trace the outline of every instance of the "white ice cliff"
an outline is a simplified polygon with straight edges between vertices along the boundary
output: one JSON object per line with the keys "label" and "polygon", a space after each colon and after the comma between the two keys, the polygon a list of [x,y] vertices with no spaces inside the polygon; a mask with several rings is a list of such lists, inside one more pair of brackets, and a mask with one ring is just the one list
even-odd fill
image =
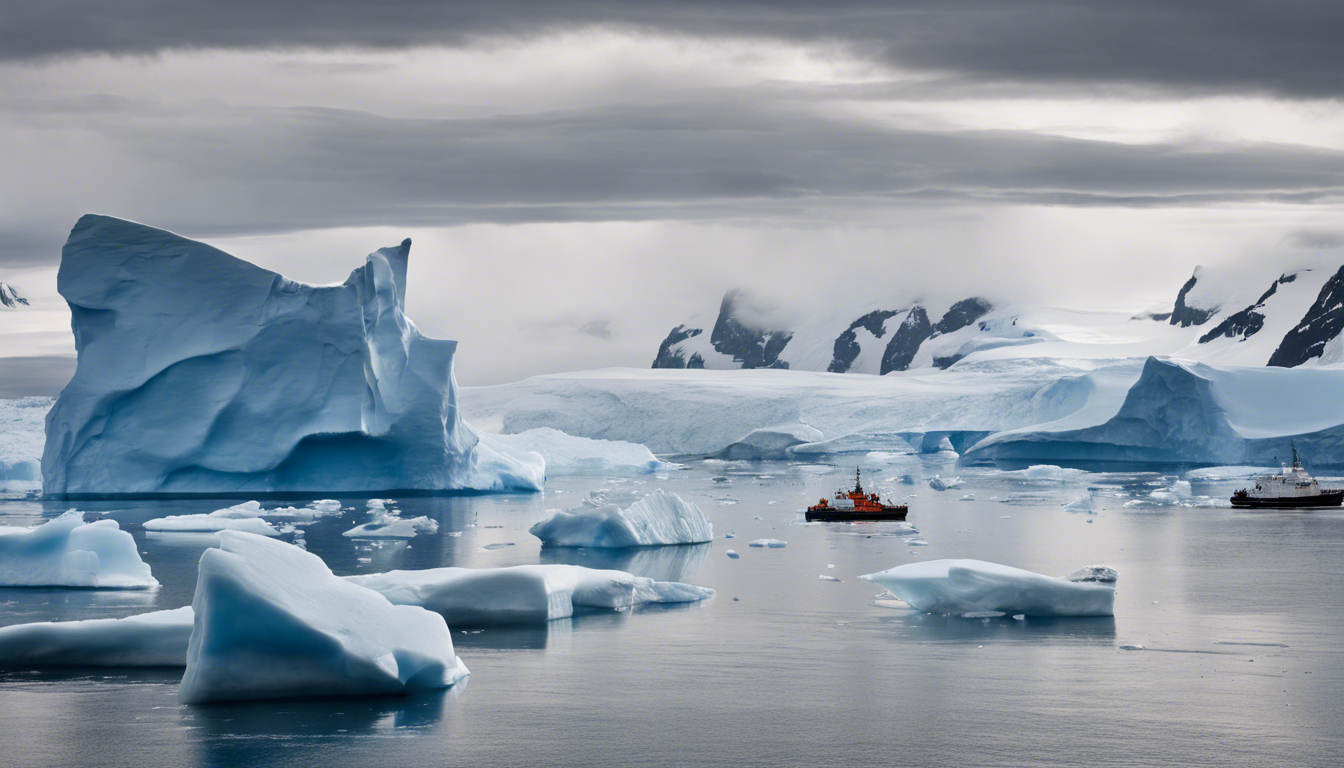
{"label": "white ice cliff", "polygon": [[1115,570],[1093,565],[1065,578],[1055,578],[1004,565],[976,560],[945,559],[910,564],[858,577],[879,584],[915,609],[936,614],[975,614],[993,612],[1041,617],[1092,616],[1113,616]]}
{"label": "white ice cliff", "polygon": [[395,604],[420,606],[441,614],[452,627],[505,624],[538,623],[571,616],[577,607],[623,610],[649,603],[677,603],[703,600],[715,594],[712,589],[674,582],[659,582],[620,571],[592,569],[574,565],[549,564],[477,569],[452,567],[413,571],[394,571],[363,576],[349,576],[347,580],[380,593]]}
{"label": "white ice cliff", "polygon": [[456,656],[448,628],[441,616],[415,606],[394,605],[381,595],[335,576],[320,558],[291,545],[246,533],[227,531],[220,535],[220,548],[206,550],[201,557],[193,605],[195,621],[187,654],[187,666],[179,693],[180,701],[191,704],[228,700],[407,693],[412,690],[449,687],[469,674]]}
{"label": "white ice cliff", "polygon": [[314,286],[296,282],[207,246],[162,230],[104,216],[86,215],[76,224],[63,249],[57,288],[70,306],[78,359],[77,371],[48,416],[42,465],[43,491],[51,495],[386,490],[535,487],[542,471],[538,457],[490,452],[488,472],[477,466],[477,435],[459,415],[452,367],[456,342],[427,339],[404,314],[409,242],[375,252],[340,285]]}
{"label": "white ice cliff", "polygon": [[118,522],[108,519],[85,523],[81,511],[71,510],[35,528],[0,526],[0,586],[59,586],[89,588],[149,588],[158,586],[149,566],[141,560],[136,544],[130,533],[120,530]]}

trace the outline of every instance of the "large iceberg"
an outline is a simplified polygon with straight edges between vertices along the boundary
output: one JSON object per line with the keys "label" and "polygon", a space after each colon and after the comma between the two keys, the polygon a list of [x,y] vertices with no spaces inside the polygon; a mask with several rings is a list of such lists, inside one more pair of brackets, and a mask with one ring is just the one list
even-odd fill
{"label": "large iceberg", "polygon": [[1115,571],[1094,565],[1064,579],[1051,577],[1012,567],[978,560],[944,559],[914,563],[859,577],[880,584],[912,607],[929,613],[958,614],[995,612],[1043,617],[1113,616]]}
{"label": "large iceberg", "polygon": [[185,665],[189,640],[193,627],[193,609],[189,606],[171,610],[158,611],[116,619],[100,619],[59,622],[41,622],[0,627],[0,667],[30,668],[52,666],[83,666],[180,667]]}
{"label": "large iceberg", "polygon": [[561,511],[533,525],[529,532],[541,539],[544,547],[583,547],[614,548],[702,543],[713,540],[712,526],[697,505],[685,501],[675,494],[660,489],[623,509],[615,504]]}
{"label": "large iceberg", "polygon": [[136,544],[131,534],[121,530],[115,520],[106,519],[85,524],[82,511],[71,510],[35,528],[0,526],[0,586],[61,586],[91,588],[149,588],[159,586],[149,566],[141,560]]}
{"label": "large iceberg", "polygon": [[480,569],[450,567],[415,571],[394,571],[378,574],[346,577],[348,581],[379,592],[394,604],[419,606],[440,613],[452,627],[504,624],[537,623],[571,616],[577,607],[623,610],[649,603],[679,603],[703,600],[715,594],[712,589],[674,582],[661,582],[613,570],[598,570],[572,565],[547,564]]}
{"label": "large iceberg", "polygon": [[403,313],[410,241],[374,252],[341,285],[304,285],[173,233],[109,217],[87,214],[76,224],[63,249],[57,287],[70,306],[79,367],[48,416],[42,467],[44,492],[55,496],[231,492],[434,490],[480,487],[537,487],[537,458],[491,453],[488,473],[476,466],[477,435],[458,413],[453,370],[456,342],[427,339]]}
{"label": "large iceberg", "polygon": [[194,600],[195,621],[179,696],[184,704],[228,700],[341,695],[397,694],[416,689],[449,687],[469,673],[455,654],[449,631],[442,617],[418,607],[393,605],[383,596],[335,576],[319,557],[282,542],[241,532],[223,532],[219,549],[207,549],[201,557]]}

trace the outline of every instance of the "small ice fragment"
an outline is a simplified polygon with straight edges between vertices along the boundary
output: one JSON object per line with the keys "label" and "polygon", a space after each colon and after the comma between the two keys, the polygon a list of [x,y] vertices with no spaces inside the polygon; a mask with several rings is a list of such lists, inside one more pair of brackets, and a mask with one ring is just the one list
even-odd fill
{"label": "small ice fragment", "polygon": [[1025,614],[1020,614],[1020,613],[1012,616],[1013,619],[1017,621],[1024,621],[1026,618]]}
{"label": "small ice fragment", "polygon": [[1135,644],[1123,644],[1119,646],[1120,650],[1132,651],[1145,650],[1145,647],[1143,645]]}
{"label": "small ice fragment", "polygon": [[763,538],[755,540],[749,543],[749,547],[783,548],[787,546],[787,542],[776,539]]}
{"label": "small ice fragment", "polygon": [[818,577],[821,580],[825,581],[840,582],[842,579],[827,575],[823,574]]}
{"label": "small ice fragment", "polygon": [[495,550],[515,546],[515,542],[505,542],[501,543],[494,543],[483,546],[483,549],[488,550]]}
{"label": "small ice fragment", "polygon": [[827,564],[827,568],[829,569],[833,569],[836,567],[835,564]]}
{"label": "small ice fragment", "polygon": [[728,549],[726,555],[731,559],[736,559],[740,558],[739,553],[732,549]]}
{"label": "small ice fragment", "polygon": [[729,532],[724,535],[724,539],[728,539],[735,538],[735,533],[731,532]]}
{"label": "small ice fragment", "polygon": [[907,546],[928,546],[928,541],[921,539],[911,539],[906,541]]}

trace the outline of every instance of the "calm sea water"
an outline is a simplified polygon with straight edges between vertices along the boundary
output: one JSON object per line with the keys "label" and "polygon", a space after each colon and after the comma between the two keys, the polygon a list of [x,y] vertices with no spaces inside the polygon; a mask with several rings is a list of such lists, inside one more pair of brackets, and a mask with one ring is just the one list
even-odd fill
{"label": "calm sea water", "polygon": [[[635,478],[576,477],[551,480],[544,494],[399,499],[404,515],[428,515],[440,522],[440,533],[384,546],[345,539],[340,532],[366,519],[363,509],[307,526],[307,545],[340,574],[414,568],[572,562],[712,586],[717,598],[701,605],[582,616],[535,629],[453,631],[459,653],[473,672],[467,684],[442,693],[412,697],[183,707],[175,700],[180,670],[78,670],[0,673],[0,764],[30,766],[423,766],[1337,765],[1344,740],[1344,511],[1244,512],[1145,501],[1174,478],[1152,473],[1092,473],[1062,481],[1035,481],[985,470],[960,470],[965,485],[945,492],[900,484],[901,467],[873,474],[897,498],[909,495],[916,535],[892,525],[804,525],[796,511],[852,479],[851,467],[773,463],[726,465],[694,462],[688,470]],[[980,558],[1060,576],[1087,564],[1106,563],[1121,571],[1114,619],[971,619],[924,615],[878,596],[882,589],[855,576],[914,561],[946,557]],[[210,537],[145,533],[138,523],[161,515],[208,511],[237,502],[192,501],[80,502],[77,507],[116,519],[135,536],[163,587],[154,593],[0,588],[0,624],[118,616],[190,604],[197,560]],[[619,553],[541,551],[526,529],[550,510],[575,506],[591,491],[601,488],[671,489],[703,507],[720,537],[710,545]],[[31,524],[65,511],[62,502],[0,500],[0,524]],[[1092,488],[1096,515],[1069,513],[1061,505]],[[1238,483],[1195,484],[1194,493],[1226,498]],[[749,548],[760,536],[787,540],[785,549]]]}

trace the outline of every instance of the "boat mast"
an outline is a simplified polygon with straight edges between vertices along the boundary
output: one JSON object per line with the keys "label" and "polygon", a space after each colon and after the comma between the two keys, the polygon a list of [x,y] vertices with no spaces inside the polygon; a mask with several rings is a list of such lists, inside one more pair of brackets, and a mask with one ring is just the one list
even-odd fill
{"label": "boat mast", "polygon": [[1290,441],[1290,445],[1292,452],[1293,462],[1291,467],[1295,470],[1301,470],[1302,468],[1297,451],[1296,452],[1295,444]]}

